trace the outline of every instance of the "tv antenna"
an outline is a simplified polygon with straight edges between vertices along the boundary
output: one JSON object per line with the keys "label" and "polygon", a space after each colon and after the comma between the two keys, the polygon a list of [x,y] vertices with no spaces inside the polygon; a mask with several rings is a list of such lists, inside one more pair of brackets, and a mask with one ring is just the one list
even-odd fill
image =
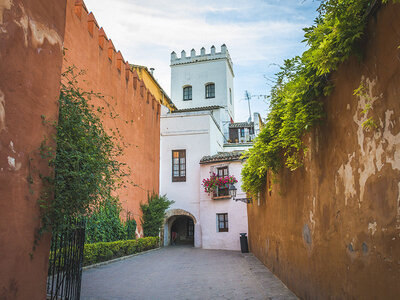
{"label": "tv antenna", "polygon": [[248,102],[249,116],[248,122],[250,123],[252,118],[251,112],[251,108],[250,103],[251,97],[250,93],[246,90],[245,91],[245,100],[249,101]]}

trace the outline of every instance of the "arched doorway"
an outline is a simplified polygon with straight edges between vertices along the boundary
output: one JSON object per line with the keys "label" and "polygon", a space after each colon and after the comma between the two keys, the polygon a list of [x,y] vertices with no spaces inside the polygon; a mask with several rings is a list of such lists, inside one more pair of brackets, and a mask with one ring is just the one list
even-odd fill
{"label": "arched doorway", "polygon": [[[194,223],[192,218],[187,216],[176,216],[172,222],[171,229],[171,244],[174,245],[194,245]],[[174,237],[175,235],[175,239],[174,241]]]}
{"label": "arched doorway", "polygon": [[180,245],[184,244],[196,246],[196,239],[199,235],[199,232],[196,232],[196,225],[197,221],[195,217],[190,213],[184,210],[180,209],[173,209],[166,212],[166,216],[164,220],[164,230],[162,230],[162,234],[161,239],[163,241],[163,245],[167,246],[172,244],[172,231],[176,232],[176,244]]}

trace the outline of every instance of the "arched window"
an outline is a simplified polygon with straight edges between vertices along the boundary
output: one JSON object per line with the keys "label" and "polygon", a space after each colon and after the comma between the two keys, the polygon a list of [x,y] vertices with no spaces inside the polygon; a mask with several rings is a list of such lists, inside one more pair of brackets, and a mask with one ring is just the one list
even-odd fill
{"label": "arched window", "polygon": [[208,98],[215,98],[215,84],[213,83],[208,83],[207,85],[206,83],[205,90],[205,97]]}
{"label": "arched window", "polygon": [[191,100],[192,100],[192,86],[185,86],[183,89],[183,99],[184,101]]}

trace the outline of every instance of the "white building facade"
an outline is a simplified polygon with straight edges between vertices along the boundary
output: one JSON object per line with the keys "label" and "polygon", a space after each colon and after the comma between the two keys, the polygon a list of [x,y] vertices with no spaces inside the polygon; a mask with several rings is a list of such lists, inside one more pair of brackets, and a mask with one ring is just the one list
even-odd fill
{"label": "white building facade", "polygon": [[170,112],[164,111],[161,116],[160,194],[166,194],[169,199],[176,201],[167,212],[164,226],[163,239],[165,245],[170,245],[172,233],[177,236],[176,242],[185,243],[191,243],[196,247],[212,249],[240,250],[239,233],[247,233],[247,208],[245,203],[233,201],[229,196],[222,197],[215,197],[206,193],[201,183],[203,179],[210,177],[210,173],[222,168],[230,175],[234,175],[239,181],[235,185],[240,195],[240,177],[242,163],[239,151],[249,148],[253,144],[247,140],[241,139],[242,143],[233,143],[229,138],[234,116],[233,81],[234,76],[232,62],[226,46],[222,44],[220,52],[216,52],[214,45],[208,55],[203,47],[197,56],[194,49],[188,57],[183,50],[179,59],[173,51],[171,55],[171,98],[178,110]]}

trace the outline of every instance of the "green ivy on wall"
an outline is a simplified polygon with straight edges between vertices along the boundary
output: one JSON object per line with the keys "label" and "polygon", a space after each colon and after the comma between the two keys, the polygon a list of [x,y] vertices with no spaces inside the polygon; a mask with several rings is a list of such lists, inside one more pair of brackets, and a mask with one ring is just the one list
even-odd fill
{"label": "green ivy on wall", "polygon": [[[318,8],[319,15],[312,26],[304,29],[305,33],[305,41],[309,47],[302,55],[285,61],[280,71],[276,76],[276,82],[270,93],[270,112],[264,126],[251,149],[243,156],[247,157],[247,161],[242,170],[243,184],[242,188],[247,192],[254,193],[261,191],[265,183],[268,170],[276,173],[283,165],[293,171],[302,166],[304,154],[308,151],[302,140],[304,134],[324,118],[323,106],[321,98],[328,95],[334,87],[330,79],[330,74],[352,55],[361,55],[361,50],[357,48],[359,41],[364,35],[370,11],[374,5],[378,5],[382,2],[369,0],[324,0]],[[400,0],[392,0],[392,2],[400,2]],[[389,1],[384,0],[383,4]]]}
{"label": "green ivy on wall", "polygon": [[[77,78],[81,73],[75,74],[75,67],[71,67],[62,75],[59,102],[59,117],[58,122],[47,122],[43,116],[44,121],[47,125],[54,126],[56,134],[50,139],[45,139],[42,143],[40,150],[41,158],[47,160],[49,165],[54,171],[50,176],[42,176],[44,188],[39,201],[41,211],[42,225],[39,233],[50,230],[56,226],[59,228],[67,224],[66,219],[86,217],[93,212],[101,216],[111,215],[115,217],[120,208],[115,204],[118,200],[113,196],[118,188],[126,184],[125,178],[129,173],[124,163],[117,160],[123,152],[123,147],[119,143],[121,137],[117,128],[105,130],[100,117],[108,115],[112,120],[118,117],[112,111],[107,101],[100,95],[93,92],[82,91],[78,86]],[[105,105],[97,108],[91,103],[92,98],[100,99]],[[121,227],[120,223],[114,226]]]}

